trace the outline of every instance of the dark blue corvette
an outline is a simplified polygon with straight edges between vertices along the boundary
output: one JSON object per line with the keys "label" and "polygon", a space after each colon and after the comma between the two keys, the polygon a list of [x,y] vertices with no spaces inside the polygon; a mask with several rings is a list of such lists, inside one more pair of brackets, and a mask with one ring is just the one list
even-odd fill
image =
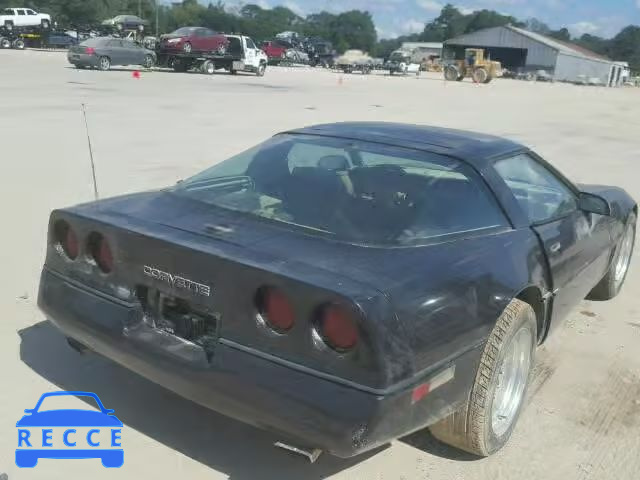
{"label": "dark blue corvette", "polygon": [[343,457],[352,456],[427,426],[441,440],[478,455],[489,455],[505,445],[516,423],[529,380],[537,347],[581,299],[608,300],[622,289],[634,245],[637,206],[626,192],[614,187],[575,185],[526,147],[503,139],[453,130],[386,123],[338,123],[289,131],[165,190],[130,195],[54,211],[49,224],[49,246],[40,286],[39,306],[76,347],[92,349],[201,404],[242,421],[280,433],[289,444],[322,449]]}

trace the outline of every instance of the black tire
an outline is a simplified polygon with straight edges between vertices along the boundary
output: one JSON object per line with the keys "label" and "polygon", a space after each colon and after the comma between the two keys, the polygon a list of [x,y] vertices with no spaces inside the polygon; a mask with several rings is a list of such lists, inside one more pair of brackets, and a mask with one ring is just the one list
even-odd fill
{"label": "black tire", "polygon": [[16,49],[20,50],[24,50],[26,45],[23,39],[18,39],[14,42],[13,47]]}
{"label": "black tire", "polygon": [[175,72],[183,73],[188,71],[190,66],[189,64],[178,58],[175,58],[173,62],[172,68],[173,68]]}
{"label": "black tire", "polygon": [[477,83],[486,83],[486,82],[490,77],[488,72],[485,68],[479,67],[480,68],[477,68],[472,72],[472,76],[473,80]]}
{"label": "black tire", "polygon": [[445,80],[450,81],[455,81],[459,79],[460,73],[457,67],[453,65],[450,65],[446,67],[445,66],[444,75]]}
{"label": "black tire", "polygon": [[201,68],[202,68],[202,72],[209,75],[213,75],[215,72],[215,64],[214,62],[210,60],[205,60],[207,61],[204,61]]}
{"label": "black tire", "polygon": [[192,47],[191,43],[187,42],[185,42],[182,48],[183,52],[188,54],[192,52]]}
{"label": "black tire", "polygon": [[117,30],[121,32],[122,31],[124,30],[124,24],[120,23],[118,23],[115,25]]}
{"label": "black tire", "polygon": [[[464,407],[430,427],[431,433],[439,440],[452,446],[479,456],[487,456],[501,449],[509,440],[520,414],[533,368],[537,338],[537,323],[535,313],[530,305],[515,298],[505,309],[494,327],[484,348],[469,399]],[[519,339],[522,331],[530,337],[530,354],[525,386],[521,393],[518,404],[508,427],[502,434],[496,436],[492,421],[492,410],[499,377],[508,348],[517,336]]]}
{"label": "black tire", "polygon": [[237,75],[238,71],[232,68],[231,70],[230,68],[230,74],[233,75]]}
{"label": "black tire", "polygon": [[261,62],[258,67],[256,71],[256,75],[259,77],[261,77],[265,75],[266,68],[266,64],[263,62]]}
{"label": "black tire", "polygon": [[50,28],[50,21],[46,19],[43,19],[41,22],[41,24],[42,28],[46,30]]}
{"label": "black tire", "polygon": [[109,57],[105,56],[103,56],[99,58],[98,65],[99,70],[103,71],[107,71],[110,70],[111,65]]}
{"label": "black tire", "polygon": [[6,38],[1,38],[0,41],[0,48],[5,49],[7,49],[11,47],[11,41]]}
{"label": "black tire", "polygon": [[147,54],[144,59],[143,66],[148,69],[152,68],[155,64],[155,60],[153,56],[149,54]]}
{"label": "black tire", "polygon": [[486,84],[490,84],[493,79],[493,77],[492,76],[488,76],[488,78],[482,83]]}
{"label": "black tire", "polygon": [[[626,279],[635,241],[636,227],[637,218],[635,213],[631,213],[626,221],[624,230],[611,261],[611,264],[605,275],[601,280],[586,297],[588,300],[601,301],[610,300],[619,294]],[[625,236],[629,229],[631,230],[631,250],[629,253],[628,263],[620,281],[616,282],[616,267],[619,262],[623,243]]]}

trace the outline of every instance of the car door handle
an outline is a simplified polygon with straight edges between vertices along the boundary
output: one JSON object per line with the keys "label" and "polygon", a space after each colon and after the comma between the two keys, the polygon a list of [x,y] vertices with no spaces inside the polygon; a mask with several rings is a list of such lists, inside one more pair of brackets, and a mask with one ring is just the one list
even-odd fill
{"label": "car door handle", "polygon": [[557,253],[561,250],[561,246],[562,247],[560,242],[555,242],[557,243],[552,244],[549,249],[551,253]]}

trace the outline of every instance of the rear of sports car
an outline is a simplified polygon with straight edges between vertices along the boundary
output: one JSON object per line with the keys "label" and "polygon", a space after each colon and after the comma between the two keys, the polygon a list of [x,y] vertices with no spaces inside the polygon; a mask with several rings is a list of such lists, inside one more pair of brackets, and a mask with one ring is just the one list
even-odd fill
{"label": "rear of sports car", "polygon": [[[323,264],[321,257],[342,257],[341,249],[321,252],[324,243],[313,244],[304,236],[290,238],[277,228],[240,220],[235,216],[211,215],[206,208],[166,194],[141,194],[131,199],[109,200],[52,213],[49,227],[47,256],[41,279],[38,305],[72,343],[88,348],[193,401],[247,423],[275,431],[278,439],[293,445],[323,449],[344,458],[375,447],[441,418],[462,391],[445,365],[411,380],[413,361],[407,347],[410,335],[399,323],[387,297],[369,283],[341,273],[334,265]],[[316,251],[319,260],[304,260],[304,251]],[[199,232],[190,225],[203,225]],[[291,252],[301,252],[299,261]]]}

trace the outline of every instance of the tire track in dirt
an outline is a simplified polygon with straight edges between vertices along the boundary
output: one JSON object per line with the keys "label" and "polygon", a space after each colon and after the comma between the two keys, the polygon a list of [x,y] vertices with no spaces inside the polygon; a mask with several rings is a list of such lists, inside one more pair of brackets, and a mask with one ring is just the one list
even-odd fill
{"label": "tire track in dirt", "polygon": [[640,376],[627,368],[618,353],[613,358],[607,370],[608,374],[603,384],[593,384],[588,390],[576,393],[589,398],[589,407],[576,421],[590,433],[587,437],[585,462],[581,463],[577,480],[615,479],[634,480],[640,470],[640,437],[637,432],[640,428]]}

